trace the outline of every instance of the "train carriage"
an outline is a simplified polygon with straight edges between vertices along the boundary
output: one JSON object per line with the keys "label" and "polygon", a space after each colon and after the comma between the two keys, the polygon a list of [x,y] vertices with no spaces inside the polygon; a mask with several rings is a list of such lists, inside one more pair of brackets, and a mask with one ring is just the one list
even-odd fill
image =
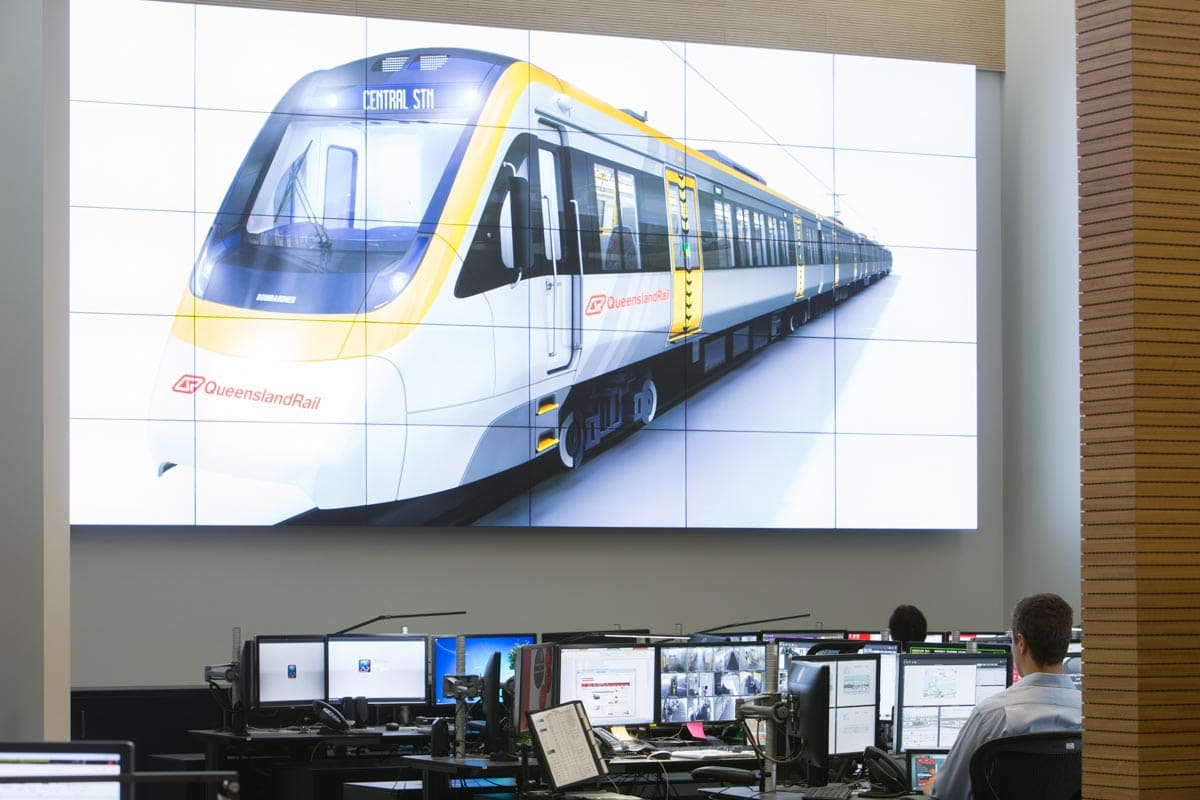
{"label": "train carriage", "polygon": [[728,356],[730,333],[756,325],[772,334],[791,332],[814,314],[891,272],[888,250],[776,193],[758,175],[718,153],[692,150],[651,128],[640,116],[613,107],[524,62],[468,49],[422,49],[385,54],[306,76],[285,95],[263,127],[235,176],[197,259],[162,358],[152,403],[153,419],[195,421],[196,427],[154,425],[150,439],[161,474],[177,464],[299,486],[322,509],[368,506],[451,492],[552,453],[570,469],[610,433],[657,414],[663,369],[680,364],[701,371]]}

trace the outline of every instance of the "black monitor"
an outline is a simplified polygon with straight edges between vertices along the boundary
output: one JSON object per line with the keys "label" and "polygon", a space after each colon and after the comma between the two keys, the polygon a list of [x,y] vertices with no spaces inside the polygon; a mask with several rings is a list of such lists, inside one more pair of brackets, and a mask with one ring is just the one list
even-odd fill
{"label": "black monitor", "polygon": [[322,635],[260,635],[255,638],[255,671],[254,705],[261,708],[310,707],[313,701],[327,699],[326,662],[326,637]]}
{"label": "black monitor", "polygon": [[799,754],[797,758],[790,758],[780,765],[780,777],[783,783],[803,782],[810,786],[822,786],[828,783],[830,736],[830,668],[828,664],[794,660],[789,671],[787,685],[789,713],[787,732],[790,742],[788,752]]}
{"label": "black monitor", "polygon": [[[516,648],[535,644],[536,634],[471,634],[463,636],[465,671],[461,674],[482,676],[492,652],[501,652],[500,671],[500,681],[506,681],[514,676],[515,668]],[[436,705],[454,704],[455,697],[443,695],[443,677],[457,674],[457,636],[438,636],[433,639],[433,697]]]}
{"label": "black monitor", "polygon": [[792,660],[789,669],[788,687],[790,692],[794,673],[804,665],[815,666],[826,665],[829,669],[829,734],[826,742],[829,756],[848,757],[860,757],[867,746],[875,746],[880,707],[880,658],[878,654],[841,653],[811,655]]}
{"label": "black monitor", "polygon": [[421,635],[358,635],[347,634],[327,636],[327,694],[330,701],[335,702],[344,697],[366,697],[368,702],[374,704],[414,704],[426,702],[427,672],[427,638]]}
{"label": "black monitor", "polygon": [[1004,653],[936,652],[923,654],[906,653],[900,656],[897,709],[895,716],[897,751],[925,751],[951,748],[965,721],[976,704],[1011,685],[1011,654]]}
{"label": "black monitor", "polygon": [[638,644],[610,645],[561,646],[558,651],[559,702],[581,701],[591,724],[595,726],[628,725],[648,725],[655,722],[657,693],[656,650],[655,646]]}
{"label": "black monitor", "polygon": [[766,645],[742,643],[707,643],[709,644],[664,645],[659,648],[659,723],[680,723],[736,720],[736,705],[738,699],[760,694],[765,689],[766,665]]}
{"label": "black monitor", "polygon": [[506,744],[509,731],[507,715],[504,704],[501,668],[502,654],[498,651],[493,651],[487,659],[482,676],[482,687],[479,706],[482,710],[484,717],[484,752],[492,758],[506,760],[510,758]]}
{"label": "black monitor", "polygon": [[50,783],[37,780],[45,777],[74,776],[130,775],[134,770],[134,745],[127,741],[72,741],[68,742],[0,742],[0,775],[7,777],[30,777],[30,783],[16,783],[0,786],[0,797],[27,800],[59,800],[70,797],[88,798],[92,800],[129,800],[132,796],[132,783],[101,781],[82,783],[58,782]]}
{"label": "black monitor", "polygon": [[943,641],[949,643],[960,641],[989,640],[1000,640],[998,641],[1010,640],[1010,635],[1008,631],[945,631]]}

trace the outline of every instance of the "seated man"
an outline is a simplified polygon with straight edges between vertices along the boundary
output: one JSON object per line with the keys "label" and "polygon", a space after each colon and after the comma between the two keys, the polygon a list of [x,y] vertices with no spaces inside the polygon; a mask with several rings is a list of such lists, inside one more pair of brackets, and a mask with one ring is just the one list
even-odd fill
{"label": "seated man", "polygon": [[1056,594],[1038,594],[1022,599],[1014,609],[1012,621],[1013,655],[1021,680],[1009,688],[980,702],[973,710],[937,775],[930,782],[925,793],[944,800],[971,800],[970,761],[976,749],[985,741],[1003,736],[1054,730],[1079,730],[1082,722],[1082,697],[1062,668],[1070,639],[1073,613],[1068,603]]}

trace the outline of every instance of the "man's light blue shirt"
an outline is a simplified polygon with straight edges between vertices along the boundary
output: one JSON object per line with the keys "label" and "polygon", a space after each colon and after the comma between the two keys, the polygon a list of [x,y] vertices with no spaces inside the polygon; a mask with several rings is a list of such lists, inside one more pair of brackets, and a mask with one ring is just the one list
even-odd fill
{"label": "man's light blue shirt", "polygon": [[975,751],[983,742],[1002,736],[1056,730],[1079,730],[1082,723],[1082,695],[1067,675],[1036,672],[1028,675],[1009,688],[980,702],[971,713],[936,777],[932,796],[941,800],[973,800],[970,781],[970,761]]}

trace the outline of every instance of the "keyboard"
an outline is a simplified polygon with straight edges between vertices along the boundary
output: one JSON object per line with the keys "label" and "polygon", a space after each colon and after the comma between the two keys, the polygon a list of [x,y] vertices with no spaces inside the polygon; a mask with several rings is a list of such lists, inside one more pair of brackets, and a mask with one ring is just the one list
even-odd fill
{"label": "keyboard", "polygon": [[852,786],[844,784],[829,784],[824,786],[808,788],[802,796],[804,800],[849,800],[853,797],[852,792]]}

